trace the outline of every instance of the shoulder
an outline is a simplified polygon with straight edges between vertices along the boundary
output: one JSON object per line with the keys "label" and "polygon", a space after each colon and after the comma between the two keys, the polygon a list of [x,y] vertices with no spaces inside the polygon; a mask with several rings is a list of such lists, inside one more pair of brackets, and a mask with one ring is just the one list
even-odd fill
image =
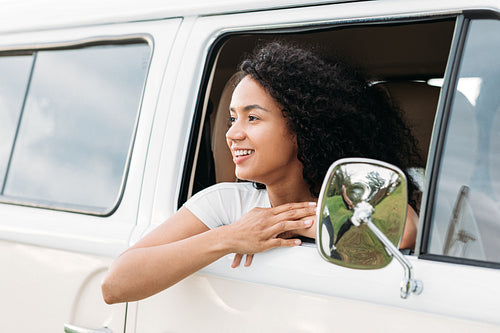
{"label": "shoulder", "polygon": [[237,193],[243,195],[257,195],[262,194],[266,192],[255,188],[252,183],[248,182],[226,182],[222,183],[219,183],[211,186],[195,194],[193,197],[211,196],[215,194],[233,194]]}
{"label": "shoulder", "polygon": [[193,195],[184,205],[189,208],[200,205],[208,206],[209,205],[214,207],[219,206],[225,207],[237,204],[245,210],[245,206],[257,206],[266,207],[268,200],[267,190],[260,190],[254,187],[253,183],[247,182],[231,183],[227,183],[219,183],[209,187]]}
{"label": "shoulder", "polygon": [[270,207],[267,191],[256,189],[251,182],[243,182],[239,183],[220,183],[209,187],[197,193],[183,205],[210,228],[232,223],[254,207],[261,207],[263,208]]}

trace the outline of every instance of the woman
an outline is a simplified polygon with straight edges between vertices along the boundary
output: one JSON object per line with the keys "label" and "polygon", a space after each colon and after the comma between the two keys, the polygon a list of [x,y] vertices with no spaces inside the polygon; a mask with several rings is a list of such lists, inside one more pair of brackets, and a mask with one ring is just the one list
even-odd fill
{"label": "woman", "polygon": [[[253,254],[277,247],[297,246],[301,244],[300,236],[315,238],[314,220],[317,196],[325,173],[332,162],[343,157],[364,157],[380,159],[406,169],[418,159],[414,142],[397,109],[391,106],[386,95],[374,87],[370,87],[363,77],[340,62],[327,63],[311,52],[278,42],[273,42],[260,49],[240,66],[242,75],[234,91],[230,106],[229,128],[226,135],[227,143],[232,152],[236,176],[249,182],[217,184],[196,194],[175,214],[115,260],[102,284],[103,297],[107,303],[139,300],[161,291],[227,254],[237,253],[232,267],[239,266],[243,254],[247,254],[245,266],[251,263]],[[412,246],[416,233],[415,212],[410,208],[403,243],[403,247]],[[410,195],[416,189],[410,185]]]}

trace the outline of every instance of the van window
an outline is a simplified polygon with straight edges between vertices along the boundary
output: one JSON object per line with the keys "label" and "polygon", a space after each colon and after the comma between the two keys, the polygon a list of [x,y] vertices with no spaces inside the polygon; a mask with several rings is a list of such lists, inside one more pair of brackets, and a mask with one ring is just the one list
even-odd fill
{"label": "van window", "polygon": [[18,56],[0,57],[0,94],[0,188],[3,187],[6,172],[12,146],[14,139],[19,118],[23,104],[26,90],[28,84],[33,58],[31,54],[26,56]]}
{"label": "van window", "polygon": [[[9,147],[9,157],[2,193],[4,199],[39,204],[43,206],[74,209],[98,213],[108,212],[116,205],[125,174],[151,51],[147,43],[100,45],[70,49],[41,50],[34,52],[34,63],[29,84],[19,75],[15,97],[27,95],[19,120],[9,122],[9,133],[17,129]],[[19,112],[19,100],[9,106],[9,114]],[[6,61],[15,62],[14,57],[6,57]]]}
{"label": "van window", "polygon": [[429,242],[429,253],[452,257],[500,263],[500,185],[500,97],[498,90],[500,83],[500,36],[497,32],[500,28],[500,20],[477,20],[470,22],[450,115],[438,178],[436,197]]}
{"label": "van window", "polygon": [[[313,48],[327,58],[333,57],[347,60],[362,68],[374,82],[381,84],[395,102],[402,110],[418,141],[422,160],[421,165],[415,165],[415,183],[420,184],[424,183],[421,178],[427,157],[440,91],[439,87],[428,85],[427,81],[432,78],[443,78],[450,49],[456,18],[450,17],[434,20],[421,20],[413,22],[386,22],[375,24],[330,25],[309,27],[303,32],[299,26],[295,32],[291,27],[286,33],[279,31],[241,31],[237,33],[222,36],[212,47],[205,72],[214,74],[204,76],[212,79],[202,100],[198,101],[199,124],[195,124],[191,141],[191,149],[188,153],[183,185],[179,200],[179,206],[192,194],[215,183],[236,181],[231,154],[225,141],[229,104],[234,85],[231,78],[238,69],[239,62],[256,47],[270,40],[280,39]],[[413,200],[419,202],[419,196]]]}

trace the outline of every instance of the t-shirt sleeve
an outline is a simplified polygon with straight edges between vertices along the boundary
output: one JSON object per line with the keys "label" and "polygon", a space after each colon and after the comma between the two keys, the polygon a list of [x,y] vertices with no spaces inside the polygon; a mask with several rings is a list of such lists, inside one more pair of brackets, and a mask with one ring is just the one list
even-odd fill
{"label": "t-shirt sleeve", "polygon": [[233,223],[235,218],[241,215],[241,204],[240,195],[237,189],[233,187],[225,186],[222,184],[217,184],[197,193],[187,201],[184,205],[190,211],[206,225],[211,229],[224,225],[227,225]]}

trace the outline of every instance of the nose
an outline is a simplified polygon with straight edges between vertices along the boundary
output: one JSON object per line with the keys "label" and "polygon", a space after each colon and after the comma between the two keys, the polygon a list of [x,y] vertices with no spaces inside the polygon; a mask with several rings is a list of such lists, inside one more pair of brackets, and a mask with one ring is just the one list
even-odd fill
{"label": "nose", "polygon": [[235,120],[237,121],[234,121],[232,125],[231,125],[226,133],[226,139],[229,145],[231,141],[240,141],[244,139],[245,138],[245,134],[244,129],[242,125],[239,120]]}

